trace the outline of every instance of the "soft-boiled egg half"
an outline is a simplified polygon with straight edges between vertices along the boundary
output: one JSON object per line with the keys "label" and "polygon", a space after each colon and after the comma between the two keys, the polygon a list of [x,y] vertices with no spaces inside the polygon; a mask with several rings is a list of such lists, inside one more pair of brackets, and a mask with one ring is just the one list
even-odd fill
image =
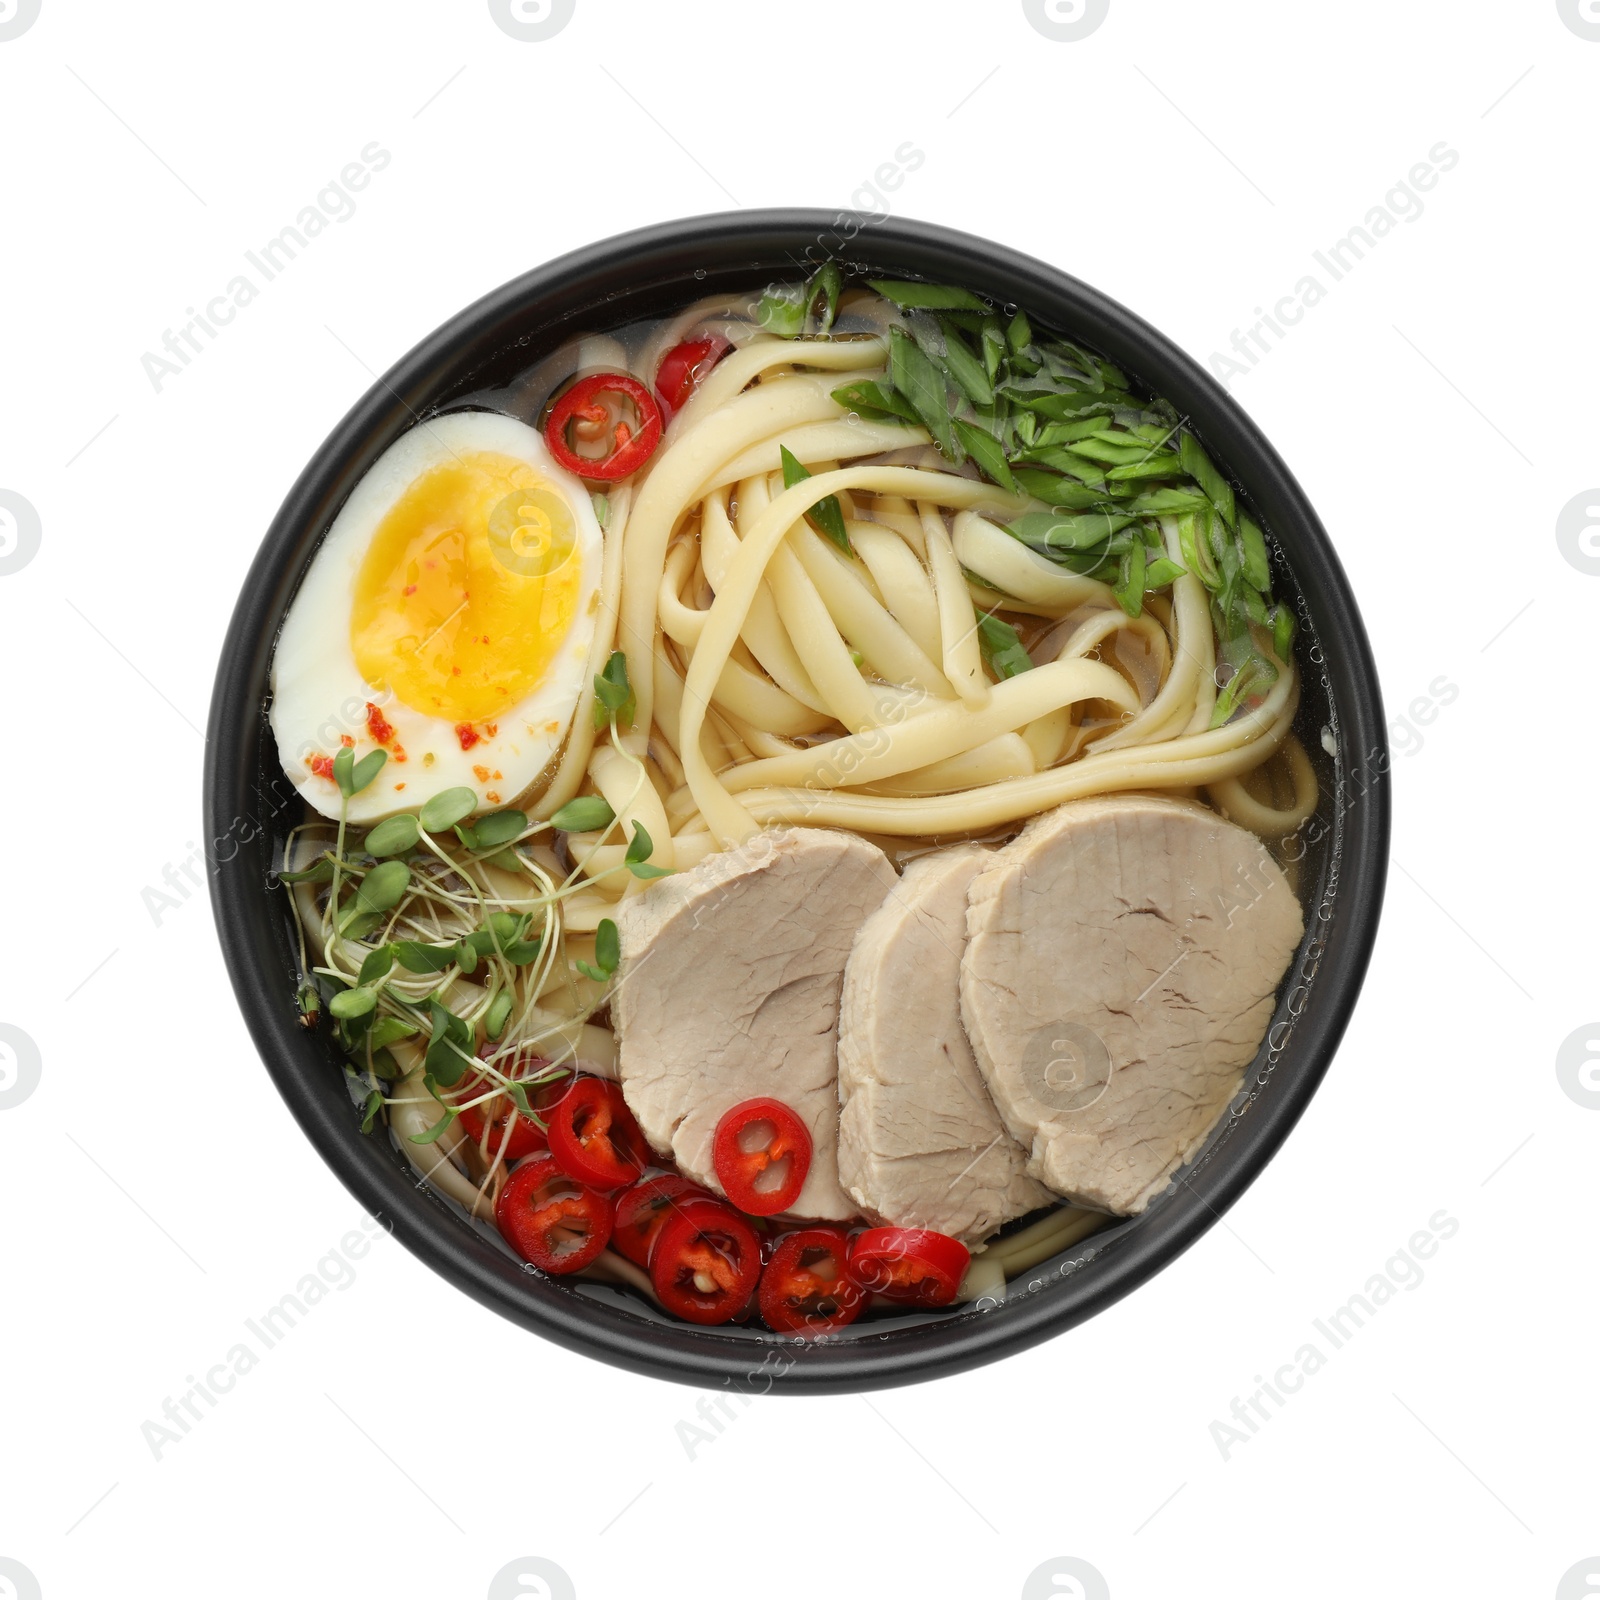
{"label": "soft-boiled egg half", "polygon": [[397,441],[367,472],[333,522],[289,610],[273,656],[271,722],[283,767],[312,807],[332,817],[341,809],[332,761],[344,745],[358,758],[381,746],[389,756],[375,780],[348,802],[348,818],[361,823],[419,807],[444,788],[471,787],[485,809],[510,802],[534,781],[559,751],[582,693],[600,600],[602,535],[589,494],[579,480],[555,464],[538,432],[516,419],[488,412],[461,412],[422,422]]}

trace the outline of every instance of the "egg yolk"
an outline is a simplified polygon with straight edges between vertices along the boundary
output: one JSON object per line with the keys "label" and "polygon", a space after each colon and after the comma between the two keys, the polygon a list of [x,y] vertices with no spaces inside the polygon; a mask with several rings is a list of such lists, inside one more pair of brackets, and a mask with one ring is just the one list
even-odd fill
{"label": "egg yolk", "polygon": [[525,462],[493,452],[476,452],[439,464],[412,482],[379,523],[357,576],[350,621],[353,655],[363,678],[376,687],[387,687],[411,709],[457,724],[487,721],[512,708],[538,685],[567,634],[577,609],[584,574],[572,515],[564,497]]}

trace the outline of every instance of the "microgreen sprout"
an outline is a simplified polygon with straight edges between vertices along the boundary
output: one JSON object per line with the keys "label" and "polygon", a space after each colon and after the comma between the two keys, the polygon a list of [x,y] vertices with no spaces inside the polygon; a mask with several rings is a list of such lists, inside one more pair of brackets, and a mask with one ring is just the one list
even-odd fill
{"label": "microgreen sprout", "polygon": [[458,1114],[455,1108],[447,1108],[439,1120],[422,1133],[410,1136],[410,1142],[420,1145],[435,1143],[449,1128]]}
{"label": "microgreen sprout", "polygon": [[[656,848],[647,827],[623,817],[600,795],[577,795],[545,822],[510,807],[475,816],[480,798],[472,788],[456,787],[432,796],[414,813],[396,813],[363,830],[349,822],[348,802],[384,763],[369,757],[339,756],[341,811],[326,848],[326,825],[313,822],[292,832],[279,878],[295,897],[308,981],[298,993],[302,1022],[315,1027],[324,1007],[361,1088],[361,1125],[370,1130],[389,1107],[442,1106],[442,1114],[420,1133],[405,1130],[419,1144],[438,1142],[462,1109],[506,1095],[531,1116],[527,1061],[536,1057],[542,1073],[570,1076],[581,1028],[605,996],[587,995],[576,986],[578,971],[603,985],[615,974],[621,954],[616,922],[601,918],[595,938],[595,959],[568,966],[563,908],[614,874],[650,880],[670,870],[650,864]],[[634,697],[622,651],[594,678],[597,718],[634,772],[634,789],[623,804],[624,817],[649,779],[643,763],[618,734],[632,723]],[[598,836],[563,878],[554,871],[558,834]],[[632,834],[618,862],[607,840],[618,827]],[[497,871],[517,874],[515,889]]]}
{"label": "microgreen sprout", "polygon": [[556,829],[566,832],[588,832],[607,827],[614,819],[612,808],[601,796],[580,796],[570,801],[555,812],[550,821]]}
{"label": "microgreen sprout", "polygon": [[625,653],[620,650],[614,650],[603,671],[595,676],[594,689],[596,700],[594,712],[596,730],[604,729],[611,721],[624,730],[630,725],[636,708],[636,699],[629,680]]}
{"label": "microgreen sprout", "polygon": [[430,798],[421,809],[418,818],[421,829],[431,834],[444,832],[471,815],[478,803],[476,792],[468,787],[460,786],[444,790]]}
{"label": "microgreen sprout", "polygon": [[417,817],[407,812],[385,819],[369,832],[364,842],[367,853],[379,858],[404,855],[415,847],[419,839],[420,831]]}
{"label": "microgreen sprout", "polygon": [[387,751],[375,749],[356,762],[352,746],[343,746],[333,761],[333,774],[342,796],[346,800],[365,789],[375,778],[387,761]]}
{"label": "microgreen sprout", "polygon": [[643,880],[669,875],[670,869],[656,867],[649,864],[648,859],[655,849],[651,837],[642,823],[635,822],[633,837],[625,853],[625,863],[635,878]]}
{"label": "microgreen sprout", "polygon": [[620,958],[620,943],[617,925],[612,919],[602,919],[596,932],[595,941],[595,960],[592,964],[583,960],[576,961],[576,966],[583,975],[598,983],[607,983],[617,970]]}

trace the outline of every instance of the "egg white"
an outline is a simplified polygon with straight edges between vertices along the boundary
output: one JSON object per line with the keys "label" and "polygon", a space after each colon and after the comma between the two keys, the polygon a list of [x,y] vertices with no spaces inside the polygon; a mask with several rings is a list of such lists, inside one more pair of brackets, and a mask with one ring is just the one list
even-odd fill
{"label": "egg white", "polygon": [[[460,786],[475,790],[482,810],[509,803],[533,782],[561,747],[584,685],[597,617],[603,538],[589,495],[579,480],[555,464],[539,432],[514,418],[488,412],[460,412],[421,422],[392,445],[362,478],[335,519],[308,570],[279,634],[273,658],[270,721],[285,772],[308,803],[327,816],[339,815],[338,786],[310,770],[310,758],[336,755],[345,736],[352,739],[356,759],[378,746],[368,733],[368,703],[377,705],[408,759],[387,761],[373,784],[349,800],[349,820],[365,823],[420,806],[441,790]],[[492,452],[523,461],[565,500],[572,514],[576,557],[582,563],[580,588],[570,625],[534,691],[499,715],[492,736],[479,724],[480,742],[463,752],[452,724],[405,705],[394,693],[365,681],[353,655],[350,620],[359,572],[378,526],[407,488],[432,468],[472,452]]]}

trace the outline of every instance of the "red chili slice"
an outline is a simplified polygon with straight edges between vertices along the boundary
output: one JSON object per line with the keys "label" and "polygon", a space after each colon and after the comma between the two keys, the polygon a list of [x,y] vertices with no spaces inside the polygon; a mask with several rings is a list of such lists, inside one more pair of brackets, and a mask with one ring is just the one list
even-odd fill
{"label": "red chili slice", "polygon": [[[578,380],[557,399],[545,425],[546,442],[558,462],[569,471],[589,480],[616,481],[634,472],[652,456],[660,440],[663,426],[661,411],[647,389],[630,375],[600,372]],[[569,429],[575,425],[609,432],[610,445],[605,454],[595,457],[580,455],[569,438]],[[631,428],[624,415],[624,402],[631,406],[636,420]]]}
{"label": "red chili slice", "polygon": [[617,1196],[612,1245],[618,1252],[641,1267],[648,1267],[656,1241],[661,1231],[684,1202],[691,1198],[709,1200],[715,1199],[702,1187],[676,1174],[664,1174],[638,1182]]}
{"label": "red chili slice", "polygon": [[619,1087],[605,1079],[579,1076],[551,1107],[547,1118],[549,1150],[564,1170],[581,1182],[602,1189],[618,1189],[635,1181],[648,1163],[648,1147]]}
{"label": "red chili slice", "polygon": [[773,1331],[815,1336],[840,1329],[855,1321],[866,1298],[849,1273],[849,1240],[843,1229],[817,1226],[782,1236],[762,1273],[759,1290],[760,1314]]}
{"label": "red chili slice", "polygon": [[715,1200],[691,1200],[674,1212],[658,1234],[650,1265],[652,1283],[664,1307],[687,1321],[705,1325],[725,1323],[740,1315],[750,1302],[761,1272],[761,1249],[757,1234],[746,1220]]}
{"label": "red chili slice", "polygon": [[971,1259],[969,1250],[957,1240],[933,1230],[880,1228],[866,1230],[852,1241],[849,1264],[852,1277],[864,1289],[891,1299],[927,1306],[944,1306],[953,1301]]}
{"label": "red chili slice", "polygon": [[719,1119],[713,1141],[713,1165],[726,1195],[737,1207],[753,1216],[768,1216],[787,1210],[800,1194],[812,1159],[812,1143],[808,1129],[795,1112],[776,1099],[756,1098],[736,1104]]}
{"label": "red chili slice", "polygon": [[497,1200],[495,1216],[500,1233],[521,1258],[553,1274],[570,1274],[590,1265],[606,1247],[613,1226],[613,1208],[610,1196],[582,1185],[563,1171],[547,1151],[530,1157],[516,1168]]}
{"label": "red chili slice", "polygon": [[663,409],[670,415],[681,409],[701,382],[732,347],[728,340],[716,333],[698,339],[677,344],[662,359],[656,372],[655,389]]}
{"label": "red chili slice", "polygon": [[[488,1128],[487,1150],[491,1158],[499,1154],[510,1164],[549,1146],[546,1131],[535,1120],[517,1110],[508,1095],[501,1094],[477,1105],[464,1106],[458,1114],[461,1125],[471,1139],[482,1146]],[[526,1090],[530,1103],[540,1114],[566,1091],[572,1080],[566,1076]],[[491,1085],[482,1078],[475,1078],[456,1094],[458,1099],[471,1100],[483,1094]],[[536,1077],[548,1068],[549,1062],[537,1057],[529,1060],[516,1076]],[[512,1127],[508,1138],[506,1132],[508,1123]]]}

